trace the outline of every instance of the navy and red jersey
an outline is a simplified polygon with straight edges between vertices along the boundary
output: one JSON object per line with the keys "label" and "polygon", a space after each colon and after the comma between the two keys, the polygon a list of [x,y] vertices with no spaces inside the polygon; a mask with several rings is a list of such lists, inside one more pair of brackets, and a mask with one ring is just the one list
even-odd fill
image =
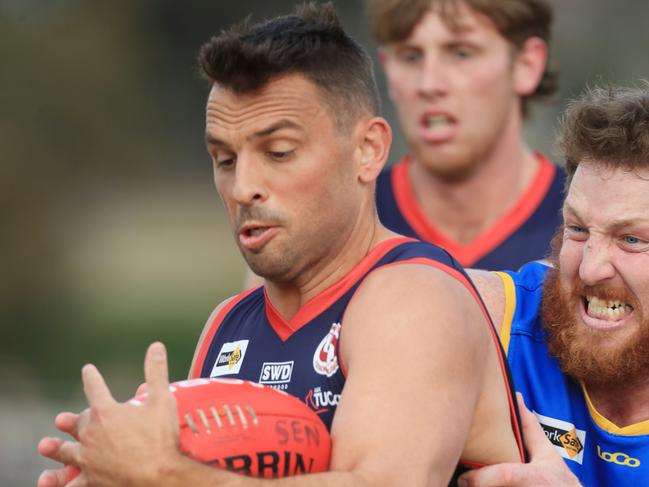
{"label": "navy and red jersey", "polygon": [[249,380],[268,385],[298,397],[317,413],[329,429],[346,380],[346,372],[340,359],[338,343],[346,309],[355,292],[370,273],[383,266],[413,263],[429,265],[448,273],[466,287],[480,305],[489,324],[494,342],[500,356],[504,379],[508,385],[512,426],[522,452],[519,423],[504,354],[488,314],[475,288],[462,268],[449,253],[436,246],[405,237],[396,237],[380,243],[343,278],[304,305],[289,322],[281,317],[268,298],[263,287],[253,288],[233,298],[213,318],[198,349],[197,359],[190,374],[191,378],[228,377]]}
{"label": "navy and red jersey", "polygon": [[537,172],[529,186],[514,207],[491,227],[468,244],[463,244],[441,233],[424,214],[416,201],[409,177],[410,156],[405,157],[380,175],[377,182],[376,197],[377,211],[382,224],[394,232],[436,244],[448,250],[463,266],[485,269],[516,269],[528,262],[545,258],[550,248],[550,242],[561,221],[565,172],[537,152],[539,164]]}

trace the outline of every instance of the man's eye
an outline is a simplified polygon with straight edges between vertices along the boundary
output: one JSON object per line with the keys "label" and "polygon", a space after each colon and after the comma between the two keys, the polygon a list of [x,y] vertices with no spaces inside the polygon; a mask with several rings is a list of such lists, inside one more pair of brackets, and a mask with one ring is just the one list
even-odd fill
{"label": "man's eye", "polygon": [[295,151],[293,150],[290,150],[286,151],[269,151],[268,154],[271,159],[278,161],[284,161],[290,159],[293,155]]}
{"label": "man's eye", "polygon": [[420,51],[413,49],[407,49],[399,52],[397,58],[403,62],[410,63],[416,63],[423,57]]}
{"label": "man's eye", "polygon": [[622,248],[628,251],[635,252],[646,252],[649,248],[649,243],[648,241],[633,235],[625,235],[621,237]]}
{"label": "man's eye", "polygon": [[586,231],[581,227],[576,225],[575,225],[567,225],[566,228],[568,231],[576,233],[582,233]]}
{"label": "man's eye", "polygon": [[459,47],[460,48],[456,48],[453,52],[455,56],[456,57],[462,59],[467,59],[473,56],[473,52],[472,50],[467,48]]}
{"label": "man's eye", "polygon": [[588,238],[588,233],[585,228],[578,225],[572,225],[566,224],[564,232],[564,237],[572,239],[578,241],[582,241]]}
{"label": "man's eye", "polygon": [[635,236],[631,235],[624,235],[623,240],[626,244],[634,246],[645,246],[649,244],[647,241]]}
{"label": "man's eye", "polygon": [[216,159],[215,163],[217,167],[221,168],[225,168],[230,167],[235,164],[235,158],[233,157],[229,157],[231,158],[226,158]]}

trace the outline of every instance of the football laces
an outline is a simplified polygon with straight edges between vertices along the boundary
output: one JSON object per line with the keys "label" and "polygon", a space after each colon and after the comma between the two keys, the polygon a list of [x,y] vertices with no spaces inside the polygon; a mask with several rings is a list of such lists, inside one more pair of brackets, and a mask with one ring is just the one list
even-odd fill
{"label": "football laces", "polygon": [[[213,422],[218,429],[222,429],[224,425],[223,417],[227,418],[227,423],[232,427],[237,427],[237,417],[243,429],[247,429],[250,423],[256,427],[259,422],[258,416],[250,405],[244,404],[243,409],[239,404],[234,404],[232,408],[229,404],[223,404],[220,411],[214,406],[209,406],[209,415],[201,408],[197,408],[193,411],[198,419],[198,422],[190,412],[185,412],[184,417],[187,425],[192,431],[197,436],[200,432],[198,424],[202,424],[209,435],[212,431],[212,427],[210,423],[210,418],[213,418]],[[246,411],[251,418],[246,417]],[[233,408],[236,415],[233,412]]]}

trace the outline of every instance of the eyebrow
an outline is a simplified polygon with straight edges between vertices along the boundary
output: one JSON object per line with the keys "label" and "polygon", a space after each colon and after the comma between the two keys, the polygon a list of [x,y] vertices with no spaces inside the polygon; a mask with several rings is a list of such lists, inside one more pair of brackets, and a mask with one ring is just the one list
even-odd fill
{"label": "eyebrow", "polygon": [[[252,134],[249,138],[261,138],[266,137],[280,130],[289,129],[303,131],[302,127],[296,123],[286,119],[283,119],[271,125]],[[205,134],[205,141],[207,145],[218,146],[229,146],[226,142],[214,136],[207,131]]]}
{"label": "eyebrow", "polygon": [[[637,218],[622,218],[614,220],[607,226],[614,231],[622,229],[626,227],[630,227],[647,222],[647,220],[641,216]],[[582,218],[579,213],[568,201],[564,202],[563,210],[571,213],[578,218]]]}

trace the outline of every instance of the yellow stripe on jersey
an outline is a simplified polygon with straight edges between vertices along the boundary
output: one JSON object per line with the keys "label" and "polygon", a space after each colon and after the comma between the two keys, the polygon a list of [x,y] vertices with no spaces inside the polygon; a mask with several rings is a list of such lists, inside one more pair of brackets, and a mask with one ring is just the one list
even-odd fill
{"label": "yellow stripe on jersey", "polygon": [[516,306],[516,295],[514,282],[511,276],[504,272],[494,272],[502,279],[505,293],[505,307],[503,319],[500,329],[499,335],[501,343],[506,354],[507,354],[510,341],[512,323]]}
{"label": "yellow stripe on jersey", "polygon": [[649,420],[646,420],[623,427],[619,427],[599,413],[592,403],[588,393],[584,384],[582,383],[581,385],[590,414],[593,420],[600,428],[609,433],[613,434],[629,436],[649,435]]}

